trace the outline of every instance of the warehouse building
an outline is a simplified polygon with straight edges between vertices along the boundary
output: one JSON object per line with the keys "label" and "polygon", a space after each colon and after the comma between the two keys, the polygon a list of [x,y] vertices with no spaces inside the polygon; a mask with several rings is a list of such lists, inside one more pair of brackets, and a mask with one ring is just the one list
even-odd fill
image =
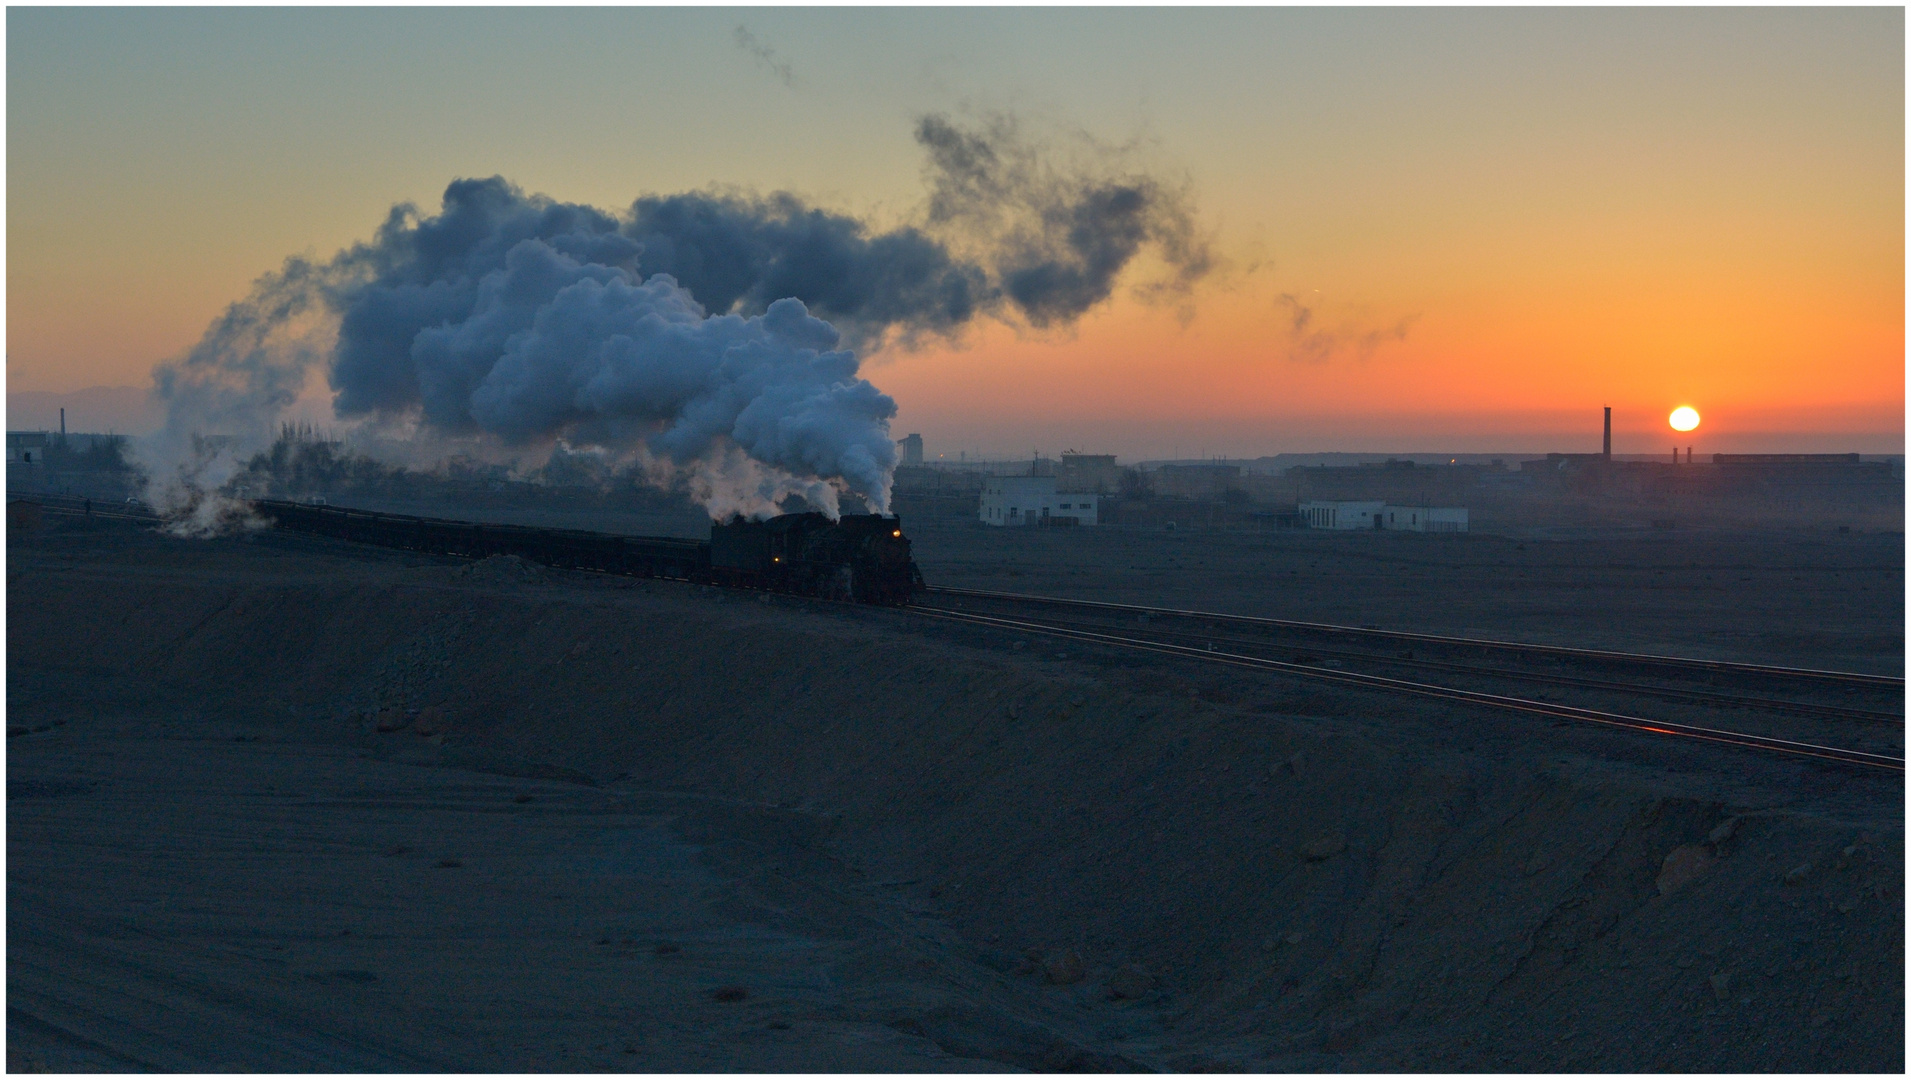
{"label": "warehouse building", "polygon": [[985,479],[980,499],[980,520],[985,524],[998,526],[1051,525],[1077,525],[1092,526],[1097,524],[1100,496],[1094,493],[1058,491],[1056,476],[993,476]]}
{"label": "warehouse building", "polygon": [[1370,529],[1376,527],[1376,519],[1384,512],[1385,504],[1380,501],[1310,501],[1299,504],[1300,517],[1310,528],[1336,530]]}
{"label": "warehouse building", "polygon": [[1384,508],[1385,518],[1384,528],[1390,530],[1443,533],[1468,532],[1468,510],[1463,507],[1404,506],[1388,505]]}
{"label": "warehouse building", "polygon": [[1451,533],[1468,531],[1468,510],[1462,507],[1439,507],[1420,505],[1393,505],[1378,501],[1309,501],[1300,504],[1298,510],[1301,520],[1310,528],[1344,531],[1366,529]]}

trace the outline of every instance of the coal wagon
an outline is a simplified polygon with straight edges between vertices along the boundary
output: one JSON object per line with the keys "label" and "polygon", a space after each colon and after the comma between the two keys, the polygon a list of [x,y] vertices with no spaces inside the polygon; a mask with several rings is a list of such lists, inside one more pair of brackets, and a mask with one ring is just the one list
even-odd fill
{"label": "coal wagon", "polygon": [[649,578],[673,579],[875,604],[906,604],[924,585],[898,518],[892,515],[846,515],[834,521],[819,513],[788,514],[758,522],[739,518],[712,525],[710,541],[668,537],[647,537],[424,517],[261,498],[251,505],[281,529],[392,548],[477,559],[506,554],[550,566]]}

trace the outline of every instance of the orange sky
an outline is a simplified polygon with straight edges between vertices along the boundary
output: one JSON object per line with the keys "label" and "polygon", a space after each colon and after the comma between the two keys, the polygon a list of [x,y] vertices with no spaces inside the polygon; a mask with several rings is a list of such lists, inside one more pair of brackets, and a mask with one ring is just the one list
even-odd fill
{"label": "orange sky", "polygon": [[[722,184],[798,191],[825,205],[893,223],[919,212],[922,193],[911,119],[925,110],[1013,109],[1052,129],[1135,143],[1146,167],[1186,183],[1227,269],[1177,307],[1140,304],[1126,288],[1067,332],[1037,336],[990,323],[953,346],[873,358],[865,374],[901,403],[896,432],[921,431],[936,446],[1012,452],[1102,449],[1135,456],[1339,449],[1559,449],[1597,429],[1599,407],[1613,405],[1621,452],[1657,453],[1672,445],[1664,414],[1680,403],[1702,409],[1701,447],[1903,451],[1904,19],[1901,9],[1045,11],[748,12],[750,32],[789,67],[787,82],[734,44],[734,11],[426,12],[13,9],[9,11],[8,390],[144,384],[154,362],[181,353],[249,282],[294,252],[324,255],[367,235],[393,201],[431,205],[451,177],[502,173],[531,190],[616,210],[636,195]],[[1312,338],[1296,338],[1288,295],[1311,310]]]}

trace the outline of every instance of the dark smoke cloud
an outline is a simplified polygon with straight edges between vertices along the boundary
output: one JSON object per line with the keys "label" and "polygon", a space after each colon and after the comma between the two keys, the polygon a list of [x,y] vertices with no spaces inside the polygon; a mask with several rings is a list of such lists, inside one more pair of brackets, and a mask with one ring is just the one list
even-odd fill
{"label": "dark smoke cloud", "polygon": [[1105,151],[1100,156],[1110,160],[1059,169],[1020,130],[1013,118],[997,116],[971,131],[960,128],[943,116],[932,114],[919,119],[915,137],[928,154],[929,226],[964,240],[969,248],[983,251],[992,280],[1023,317],[1038,328],[1070,322],[1110,296],[1122,271],[1150,244],[1170,272],[1169,280],[1153,284],[1154,294],[1182,295],[1215,267],[1213,257],[1197,231],[1188,194],[1146,174],[1120,171]]}
{"label": "dark smoke cloud", "polygon": [[734,28],[733,39],[739,48],[749,53],[786,86],[792,88],[796,87],[796,77],[790,64],[779,59],[773,48],[759,39],[740,23]]}
{"label": "dark smoke cloud", "polygon": [[708,193],[639,198],[633,205],[626,233],[642,246],[641,263],[646,272],[671,274],[712,312],[763,313],[774,300],[793,297],[861,340],[879,338],[887,329],[948,334],[959,329],[992,303],[993,292],[981,268],[954,259],[947,247],[912,226],[874,235],[857,219],[814,208],[786,192],[763,197]]}
{"label": "dark smoke cloud", "polygon": [[1316,320],[1314,309],[1292,294],[1283,293],[1277,302],[1289,317],[1286,332],[1288,360],[1320,364],[1340,355],[1350,354],[1360,361],[1369,360],[1384,344],[1405,339],[1416,316],[1406,316],[1384,326],[1350,324],[1334,329],[1323,328]]}
{"label": "dark smoke cloud", "polygon": [[323,263],[295,259],[227,311],[190,355],[154,371],[176,445],[190,432],[265,433],[299,394],[311,366],[325,365],[337,416],[416,424],[424,434],[487,437],[506,444],[595,448],[626,457],[662,482],[688,485],[715,512],[768,512],[789,493],[833,512],[839,489],[886,507],[896,454],[886,426],[896,404],[859,376],[855,349],[928,334],[952,336],[982,314],[1047,328],[1073,320],[1109,296],[1124,269],[1151,247],[1171,274],[1154,289],[1184,292],[1210,268],[1184,195],[1145,175],[1053,166],[1004,119],[969,132],[931,115],[916,130],[929,159],[930,204],[923,224],[880,231],[787,194],[703,193],[640,197],[621,215],[525,193],[499,177],[453,181],[435,215],[395,206],[372,238]]}

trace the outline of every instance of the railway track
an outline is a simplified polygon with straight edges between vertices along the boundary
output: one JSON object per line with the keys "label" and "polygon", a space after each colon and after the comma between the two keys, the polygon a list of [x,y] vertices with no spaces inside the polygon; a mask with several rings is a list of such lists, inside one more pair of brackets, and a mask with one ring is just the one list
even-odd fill
{"label": "railway track", "polygon": [[[933,588],[914,614],[989,629],[1064,638],[1108,648],[1156,654],[1387,693],[1446,700],[1677,739],[1705,741],[1786,756],[1811,758],[1871,769],[1904,771],[1902,680],[1882,676],[1461,638],[1015,594]],[[1675,683],[1679,678],[1715,681],[1722,675],[1821,693],[1861,695],[1863,705],[1771,697]],[[1564,672],[1478,665],[1453,656],[1423,655],[1428,650],[1517,661],[1645,669],[1659,676],[1655,683]],[[1506,683],[1538,684],[1635,704],[1596,708],[1504,691]],[[1677,709],[1731,711],[1734,726],[1637,714],[1638,699],[1672,703]],[[1416,651],[1382,653],[1372,647],[1413,641]],[[1369,648],[1322,649],[1321,640],[1365,643]],[[1880,746],[1880,735],[1896,739],[1896,746]],[[1797,732],[1800,721],[1812,723],[1812,731]]]}
{"label": "railway track", "polygon": [[1232,624],[1376,641],[1415,643],[1607,663],[1772,678],[1790,678],[1834,684],[1875,687],[1903,692],[1905,681],[1902,677],[1623,652],[1386,630],[1365,626],[1361,627],[1051,597],[931,586],[926,591],[932,597],[968,598],[1130,615],[1194,619],[1220,624]]}
{"label": "railway track", "polygon": [[[929,587],[924,601],[910,608],[915,615],[989,629],[1058,637],[1120,650],[1137,651],[1342,685],[1376,692],[1439,699],[1665,737],[1701,741],[1864,768],[1903,772],[1904,679],[1891,676],[1543,645],[1009,593]],[[1656,700],[1684,707],[1723,709],[1894,732],[1899,742],[1895,755],[1872,748],[1835,745],[1815,733],[1796,738],[1587,707],[1477,688],[1505,682],[1545,685],[1593,693]],[[51,513],[156,522],[146,507],[92,503],[75,497],[28,496]],[[1801,688],[1862,697],[1864,704],[1817,702],[1718,689],[1721,683]],[[1655,674],[1657,682],[1624,681],[1556,670],[1478,665],[1479,658],[1530,665],[1536,662]],[[1474,685],[1447,685],[1347,668],[1350,664],[1395,671],[1437,672],[1445,679]],[[1022,613],[968,610],[976,605],[1024,609]],[[1697,677],[1708,681],[1704,689],[1689,684]],[[1287,653],[1287,660],[1263,654]]]}

